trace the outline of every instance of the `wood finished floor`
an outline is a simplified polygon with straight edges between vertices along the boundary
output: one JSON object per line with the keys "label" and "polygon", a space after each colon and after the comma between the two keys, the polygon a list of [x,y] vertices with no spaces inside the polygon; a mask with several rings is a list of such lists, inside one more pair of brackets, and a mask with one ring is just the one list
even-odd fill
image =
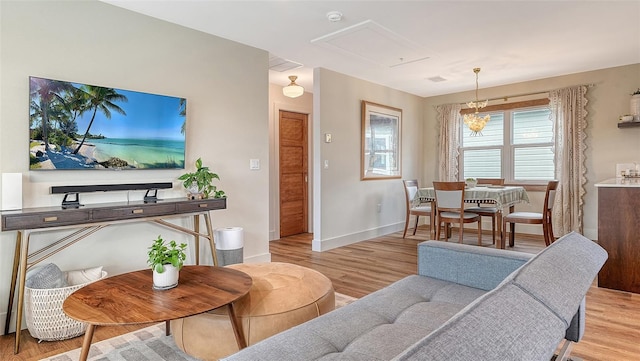
{"label": "wood finished floor", "polygon": [[[408,275],[416,273],[416,245],[423,240],[428,238],[428,228],[420,228],[416,235],[402,239],[402,233],[396,233],[323,252],[311,252],[311,234],[306,234],[284,238],[270,243],[272,261],[293,263],[317,270],[331,279],[336,291],[356,297],[361,297],[386,286]],[[585,336],[581,342],[575,345],[572,354],[585,360],[602,361],[640,360],[640,294],[635,294],[599,288],[593,285],[587,295],[587,312]],[[14,334],[0,336],[0,360],[15,361],[32,361],[80,347],[82,342],[82,337],[62,341],[37,343],[25,329],[22,333],[21,353],[13,355]],[[513,250],[531,253],[535,253],[542,249],[545,244],[540,236],[518,235]],[[98,327],[94,336],[94,342],[110,338],[145,326],[121,326],[119,327]],[[465,243],[476,244],[475,234],[472,232],[465,236]],[[492,247],[488,234],[484,246]],[[458,240],[454,229],[453,240]]]}

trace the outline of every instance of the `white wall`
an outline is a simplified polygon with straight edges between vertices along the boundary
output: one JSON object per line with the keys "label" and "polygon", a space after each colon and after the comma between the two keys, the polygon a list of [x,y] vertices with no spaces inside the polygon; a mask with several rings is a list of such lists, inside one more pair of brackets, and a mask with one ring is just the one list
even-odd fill
{"label": "white wall", "polygon": [[[365,100],[402,109],[402,178],[417,178],[424,158],[420,151],[422,140],[423,118],[423,98],[324,69],[314,69],[314,151],[316,155],[314,162],[315,177],[314,202],[315,209],[313,250],[319,251],[330,249],[403,229],[405,212],[404,190],[400,179],[362,181],[360,175],[361,147],[361,101]],[[325,133],[332,133],[332,143],[326,143],[321,139]],[[325,160],[329,162],[329,168],[325,169],[321,166]],[[377,213],[377,204],[381,204],[381,212]]]}
{"label": "white wall", "polygon": [[[630,112],[630,94],[640,86],[640,64],[625,66],[544,79],[492,88],[481,88],[479,92],[481,99],[492,98],[550,90],[584,84],[594,84],[587,92],[587,108],[588,114],[586,162],[587,177],[584,213],[584,233],[588,238],[597,239],[597,191],[593,184],[615,176],[615,164],[640,160],[640,128],[617,129],[618,117]],[[440,104],[461,103],[474,98],[474,92],[466,92],[426,98],[424,104],[427,122],[423,134],[423,154],[436,154],[438,133],[435,106]],[[422,171],[422,178],[427,184],[437,179],[437,157],[426,157]],[[531,203],[516,206],[516,210],[528,210],[540,212],[544,196],[538,192],[529,192]],[[541,234],[540,227],[518,226],[528,233]]]}
{"label": "white wall", "polygon": [[[29,106],[28,79],[29,75],[187,98],[187,172],[194,169],[193,162],[199,157],[222,177],[218,185],[228,193],[228,210],[212,211],[213,227],[240,226],[245,230],[245,261],[270,261],[268,245],[269,231],[269,153],[268,52],[168,23],[96,1],[75,1],[11,2],[1,1],[0,9],[0,173],[23,173],[23,207],[58,206],[63,196],[49,194],[50,187],[56,185],[155,182],[174,182],[174,190],[158,192],[160,197],[182,197],[186,195],[176,179],[184,170],[118,171],[65,171],[41,172],[28,170],[28,112]],[[152,224],[131,223],[106,228],[49,259],[65,270],[103,264],[110,275],[146,267],[146,249],[158,234],[170,239],[192,242],[191,238]],[[4,324],[16,232],[1,232],[0,241],[0,323]],[[142,199],[143,192],[112,192],[80,195],[82,203],[96,203]],[[35,250],[69,231],[33,235],[31,250]],[[249,159],[260,159],[264,166],[258,171],[249,171]],[[174,221],[191,227],[191,217]],[[208,246],[202,245],[201,253],[209,254]],[[211,264],[209,256],[202,261]]]}

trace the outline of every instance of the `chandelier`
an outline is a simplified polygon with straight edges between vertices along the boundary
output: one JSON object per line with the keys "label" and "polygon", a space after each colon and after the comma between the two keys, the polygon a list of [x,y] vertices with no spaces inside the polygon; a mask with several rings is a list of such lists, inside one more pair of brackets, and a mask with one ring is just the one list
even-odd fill
{"label": "chandelier", "polygon": [[475,89],[476,100],[467,103],[468,108],[475,108],[475,113],[465,114],[463,117],[464,124],[468,126],[471,131],[471,136],[482,135],[481,131],[483,130],[486,124],[490,119],[490,115],[486,114],[483,118],[479,116],[479,110],[487,106],[488,100],[482,102],[478,101],[478,74],[481,69],[479,68],[474,68],[473,70],[476,75],[476,91]]}
{"label": "chandelier", "polygon": [[294,82],[297,78],[297,76],[289,76],[288,78],[291,80],[290,84],[283,88],[283,94],[288,97],[293,98],[295,98],[301,96],[304,92],[304,88],[296,83]]}

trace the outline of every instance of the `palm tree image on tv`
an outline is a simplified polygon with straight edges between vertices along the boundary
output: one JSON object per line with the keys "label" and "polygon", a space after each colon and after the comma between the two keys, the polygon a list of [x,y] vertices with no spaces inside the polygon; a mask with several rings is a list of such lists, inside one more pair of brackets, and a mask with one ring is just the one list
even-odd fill
{"label": "palm tree image on tv", "polygon": [[40,78],[30,77],[30,169],[176,169],[184,169],[186,110],[186,99],[175,97]]}
{"label": "palm tree image on tv", "polygon": [[89,106],[92,113],[91,119],[83,136],[82,140],[78,146],[73,152],[74,154],[78,153],[85,141],[95,119],[97,111],[100,110],[108,120],[111,118],[111,111],[115,111],[121,114],[126,115],[125,111],[115,104],[114,101],[121,101],[126,102],[127,98],[123,95],[118,93],[113,89],[87,85],[81,87],[81,91],[79,93],[86,96],[87,100],[86,104]]}

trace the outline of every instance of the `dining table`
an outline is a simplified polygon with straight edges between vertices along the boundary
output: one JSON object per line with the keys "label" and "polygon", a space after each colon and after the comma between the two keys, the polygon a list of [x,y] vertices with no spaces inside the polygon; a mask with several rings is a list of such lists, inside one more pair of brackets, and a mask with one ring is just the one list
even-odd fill
{"label": "dining table", "polygon": [[[486,185],[479,184],[474,187],[465,189],[464,196],[464,203],[475,204],[490,204],[496,207],[497,211],[497,219],[499,236],[495,247],[505,249],[505,245],[502,242],[502,232],[504,232],[502,225],[502,216],[506,209],[508,213],[513,212],[515,205],[522,202],[529,203],[529,197],[524,187],[520,186],[508,186]],[[413,200],[413,206],[417,205],[421,203],[431,203],[431,210],[430,219],[431,229],[430,234],[432,239],[435,239],[435,214],[436,206],[435,191],[433,187],[419,188]]]}

